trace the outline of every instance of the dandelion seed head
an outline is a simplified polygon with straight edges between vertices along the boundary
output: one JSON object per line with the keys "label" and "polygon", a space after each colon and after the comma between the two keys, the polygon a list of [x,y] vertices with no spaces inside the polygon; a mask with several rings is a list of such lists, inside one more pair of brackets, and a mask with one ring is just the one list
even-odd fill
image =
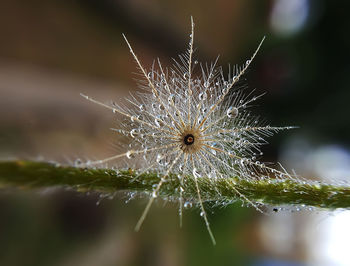
{"label": "dandelion seed head", "polygon": [[[83,95],[87,99],[110,109],[115,113],[122,115],[127,119],[115,131],[131,138],[128,150],[121,154],[93,162],[93,164],[114,163],[122,157],[139,161],[139,172],[145,172],[151,169],[156,171],[162,176],[159,183],[150,195],[150,200],[136,228],[139,229],[153,201],[157,197],[159,189],[168,178],[170,173],[175,173],[181,180],[191,174],[196,180],[203,177],[216,178],[224,178],[228,176],[235,176],[242,179],[262,179],[274,170],[257,161],[261,153],[260,146],[267,143],[266,138],[281,130],[287,129],[291,127],[273,127],[261,124],[259,117],[252,115],[249,110],[250,105],[261,96],[252,96],[252,93],[244,94],[242,89],[237,86],[240,79],[252,62],[263,41],[259,45],[252,57],[241,66],[230,67],[226,77],[222,68],[217,66],[217,59],[211,64],[201,63],[193,59],[194,24],[191,18],[192,28],[188,50],[177,59],[171,67],[163,67],[158,58],[147,71],[123,34],[132,55],[141,71],[142,78],[139,82],[140,91],[127,99],[129,106],[114,104],[110,106],[99,102],[87,96]],[[212,235],[203,205],[197,182],[196,184],[201,212],[213,241],[215,241]],[[180,188],[180,208],[182,208],[182,196],[183,188]],[[238,193],[245,201],[257,207],[242,195]],[[188,208],[189,202],[185,200],[184,208]]]}

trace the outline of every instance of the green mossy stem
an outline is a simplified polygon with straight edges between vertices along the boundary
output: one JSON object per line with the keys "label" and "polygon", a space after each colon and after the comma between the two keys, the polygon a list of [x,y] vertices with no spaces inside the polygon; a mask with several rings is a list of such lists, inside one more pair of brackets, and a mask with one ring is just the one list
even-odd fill
{"label": "green mossy stem", "polygon": [[[160,181],[160,177],[155,173],[144,173],[135,178],[138,174],[132,170],[117,171],[110,169],[92,169],[69,166],[62,166],[45,162],[23,161],[2,161],[0,165],[0,187],[30,188],[44,188],[56,186],[68,187],[82,192],[91,191],[106,193],[112,193],[120,191],[152,192],[154,185]],[[313,207],[331,210],[338,208],[350,209],[350,187],[289,180],[277,181],[273,179],[253,181],[245,180],[235,177],[216,180],[204,177],[197,179],[203,201],[210,202],[228,202],[242,199],[237,191],[253,202],[257,202],[274,206],[287,205]],[[159,197],[178,199],[180,195],[179,189],[180,181],[175,175],[170,175],[159,191]],[[195,180],[191,175],[183,180],[183,199],[197,202],[197,194]]]}

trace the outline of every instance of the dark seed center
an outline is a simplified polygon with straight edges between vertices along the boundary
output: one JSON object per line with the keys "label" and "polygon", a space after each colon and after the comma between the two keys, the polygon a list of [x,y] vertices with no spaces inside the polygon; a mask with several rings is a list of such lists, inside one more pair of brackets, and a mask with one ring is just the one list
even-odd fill
{"label": "dark seed center", "polygon": [[191,134],[189,134],[185,136],[184,139],[184,143],[187,145],[192,145],[194,142],[194,136]]}

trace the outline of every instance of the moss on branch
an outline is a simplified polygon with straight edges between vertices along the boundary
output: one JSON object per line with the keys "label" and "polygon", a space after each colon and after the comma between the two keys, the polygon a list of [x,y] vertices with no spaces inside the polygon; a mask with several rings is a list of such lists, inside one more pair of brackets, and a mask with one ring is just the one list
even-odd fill
{"label": "moss on branch", "polygon": [[[106,193],[112,193],[118,191],[128,191],[151,192],[161,178],[155,173],[145,173],[138,176],[136,172],[132,170],[117,171],[110,169],[95,169],[79,168],[71,166],[61,166],[45,162],[23,161],[4,161],[0,163],[0,186],[5,187],[30,188],[43,188],[55,186],[62,186],[67,187],[81,191],[96,191]],[[203,201],[224,201],[229,202],[241,198],[237,191],[253,202],[259,202],[270,205],[282,205],[307,206],[327,209],[346,208],[350,208],[350,187],[339,186],[327,184],[287,180],[283,181],[271,180],[252,181],[242,180],[237,177],[233,177],[215,180],[203,177],[198,179],[199,186],[202,196]],[[179,189],[180,185],[180,181],[175,175],[171,175],[161,188],[159,192],[159,197],[177,199],[180,195]],[[195,182],[193,177],[189,176],[184,179],[183,188],[184,188],[183,197],[187,200],[196,201],[197,195]]]}

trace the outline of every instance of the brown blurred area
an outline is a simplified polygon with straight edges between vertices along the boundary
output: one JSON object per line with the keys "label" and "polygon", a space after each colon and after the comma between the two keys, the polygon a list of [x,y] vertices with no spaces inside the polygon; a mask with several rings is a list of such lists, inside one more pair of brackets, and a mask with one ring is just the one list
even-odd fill
{"label": "brown blurred area", "polygon": [[[349,80],[348,21],[343,19],[347,9],[326,1],[297,0],[253,1],[239,0],[199,1],[129,0],[101,0],[49,1],[2,0],[0,11],[0,160],[17,158],[53,160],[69,164],[77,158],[88,159],[103,158],[116,152],[113,144],[124,141],[108,129],[122,119],[83,99],[80,92],[104,102],[122,102],[124,97],[136,90],[137,68],[121,35],[124,32],[145,67],[149,67],[158,56],[165,65],[172,65],[172,59],[187,49],[190,31],[190,16],[194,16],[196,57],[200,61],[211,62],[220,54],[219,65],[241,64],[249,58],[263,36],[268,37],[246,77],[249,87],[256,90],[256,94],[268,93],[255,109],[273,125],[296,125],[301,127],[300,131],[283,133],[271,139],[271,145],[264,147],[264,161],[285,160],[288,167],[300,169],[302,175],[311,176],[317,174],[317,165],[324,165],[325,161],[315,159],[320,146],[335,143],[339,146],[331,152],[348,149],[349,143],[348,88]],[[219,246],[213,248],[198,210],[185,210],[183,229],[178,226],[178,207],[174,204],[160,202],[153,207],[141,231],[136,234],[133,229],[146,201],[138,198],[125,205],[135,195],[119,193],[112,200],[104,199],[106,195],[84,194],[55,188],[35,192],[4,189],[0,190],[0,265],[221,265],[307,265],[342,265],[341,256],[329,256],[323,251],[332,249],[320,240],[331,225],[316,227],[323,220],[308,213],[286,213],[274,216],[261,216],[253,209],[234,204],[224,209],[217,208],[210,211],[209,218]]]}
{"label": "brown blurred area", "polygon": [[[240,23],[248,24],[247,17],[237,10],[253,10],[242,1],[215,5],[220,16],[220,29],[208,25],[212,21],[202,18],[203,14],[199,10],[194,13],[183,14],[183,5],[187,5],[186,1],[175,3],[168,2],[118,1],[73,1],[69,2],[55,1],[15,1],[2,1],[0,21],[0,83],[1,89],[0,110],[3,115],[0,118],[1,127],[7,130],[0,130],[4,135],[1,139],[4,148],[1,153],[2,157],[11,156],[34,156],[41,155],[45,157],[75,154],[82,156],[101,155],[109,146],[103,140],[113,137],[108,130],[113,124],[105,110],[86,102],[78,94],[85,93],[96,97],[103,101],[119,99],[135,89],[136,85],[134,81],[136,68],[124,41],[120,33],[125,32],[140,56],[145,66],[149,66],[156,57],[160,57],[166,64],[171,62],[171,58],[185,50],[188,41],[189,21],[190,14],[194,16],[197,25],[196,42],[200,49],[198,55],[208,60],[215,59],[218,50],[226,54],[239,53],[239,48],[244,36]],[[171,16],[166,15],[162,10],[171,10]]]}

